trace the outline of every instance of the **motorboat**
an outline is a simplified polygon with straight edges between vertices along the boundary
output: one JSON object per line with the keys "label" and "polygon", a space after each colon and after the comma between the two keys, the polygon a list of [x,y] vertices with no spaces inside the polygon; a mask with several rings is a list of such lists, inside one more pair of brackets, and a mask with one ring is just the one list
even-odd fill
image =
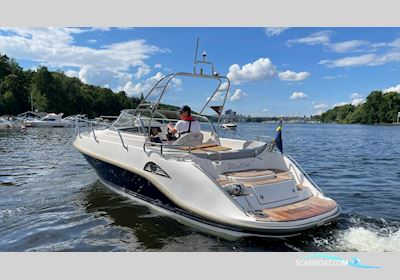
{"label": "motorboat", "polygon": [[236,129],[238,124],[236,123],[238,122],[223,122],[221,125],[221,127],[228,129]]}
{"label": "motorboat", "polygon": [[[88,127],[87,131],[79,127],[73,145],[86,159],[96,172],[99,179],[105,186],[120,194],[169,216],[184,224],[205,232],[227,238],[236,238],[248,236],[259,236],[277,238],[288,237],[299,234],[305,230],[326,225],[337,219],[341,207],[332,199],[326,196],[320,188],[290,155],[281,153],[275,146],[273,139],[244,140],[221,137],[210,118],[205,112],[210,108],[216,112],[219,124],[226,98],[217,105],[209,104],[213,100],[217,102],[221,98],[212,98],[217,94],[227,97],[229,91],[230,83],[229,79],[214,72],[214,65],[203,57],[202,61],[195,61],[193,73],[180,72],[167,75],[160,79],[148,93],[136,109],[123,110],[116,121],[106,128]],[[179,112],[161,109],[160,105],[163,99],[168,93],[172,79],[183,77],[216,81],[216,88],[198,114],[191,114],[201,125],[201,132],[185,134],[171,140],[167,125],[179,121]],[[201,63],[212,65],[212,72],[208,74],[197,69]]]}
{"label": "motorboat", "polygon": [[70,122],[68,126],[84,126],[88,125],[88,122],[86,122],[87,119],[86,115],[82,114],[78,114],[76,115],[72,115],[62,119],[62,121]]}
{"label": "motorboat", "polygon": [[4,118],[0,118],[0,129],[7,129],[12,128],[12,123],[6,119]]}
{"label": "motorboat", "polygon": [[26,121],[27,126],[36,127],[70,127],[74,125],[74,122],[69,120],[62,119],[63,113],[57,114],[53,113],[50,113],[38,120]]}

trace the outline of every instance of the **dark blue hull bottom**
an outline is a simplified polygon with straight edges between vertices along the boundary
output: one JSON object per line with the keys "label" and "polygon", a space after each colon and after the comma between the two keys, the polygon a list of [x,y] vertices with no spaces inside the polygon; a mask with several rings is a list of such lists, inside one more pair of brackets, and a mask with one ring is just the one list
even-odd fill
{"label": "dark blue hull bottom", "polygon": [[117,189],[137,198],[174,213],[190,219],[204,224],[222,229],[238,232],[251,235],[261,235],[281,237],[294,235],[305,229],[305,228],[295,230],[289,229],[284,232],[281,230],[268,230],[268,232],[261,230],[238,228],[226,224],[216,223],[198,216],[178,206],[161,192],[161,191],[145,178],[137,174],[87,155],[83,154],[87,161],[94,169],[101,180]]}

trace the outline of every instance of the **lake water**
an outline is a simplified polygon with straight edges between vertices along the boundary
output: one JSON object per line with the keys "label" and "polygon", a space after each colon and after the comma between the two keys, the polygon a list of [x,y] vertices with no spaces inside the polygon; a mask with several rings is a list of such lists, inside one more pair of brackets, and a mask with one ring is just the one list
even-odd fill
{"label": "lake water", "polygon": [[[262,238],[247,238],[229,241],[201,233],[174,220],[160,215],[141,205],[133,202],[110,191],[97,180],[95,173],[80,154],[71,146],[74,136],[74,128],[30,128],[25,131],[0,131],[0,251],[400,251],[400,127],[385,126],[320,124],[283,124],[284,152],[291,154],[326,193],[340,204],[343,211],[337,223],[321,229],[308,231],[299,236],[285,240],[274,240]],[[274,124],[240,123],[236,134],[237,138],[253,139],[258,135],[274,135]]]}

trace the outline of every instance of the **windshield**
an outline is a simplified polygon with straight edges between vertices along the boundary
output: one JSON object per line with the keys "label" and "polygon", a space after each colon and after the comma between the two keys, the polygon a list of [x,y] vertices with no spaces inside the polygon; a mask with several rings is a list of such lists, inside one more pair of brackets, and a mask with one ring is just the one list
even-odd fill
{"label": "windshield", "polygon": [[[180,120],[180,114],[178,111],[164,110],[155,110],[152,120],[151,125],[166,125],[169,123],[174,124]],[[212,131],[216,132],[214,127],[210,121],[206,116],[195,114],[191,114],[194,120],[198,121],[200,123],[202,131]],[[138,110],[136,113],[139,118],[142,119],[144,126],[148,126],[151,118],[151,111],[148,109],[144,109],[142,110]]]}
{"label": "windshield", "polygon": [[[121,112],[121,114],[118,119],[114,122],[113,127],[121,131],[146,135],[151,134],[153,130],[162,133],[167,133],[167,125],[170,124],[175,125],[180,119],[180,113],[176,111],[162,110],[156,110],[152,116],[152,111],[149,109],[133,110],[135,109],[129,109]],[[201,131],[208,132],[213,132],[217,134],[215,128],[208,118],[202,115],[192,114],[193,119],[200,123]]]}

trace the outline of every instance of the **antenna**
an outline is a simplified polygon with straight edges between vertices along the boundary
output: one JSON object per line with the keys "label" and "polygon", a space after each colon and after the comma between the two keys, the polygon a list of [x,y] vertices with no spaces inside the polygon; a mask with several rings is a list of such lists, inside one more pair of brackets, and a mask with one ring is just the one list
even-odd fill
{"label": "antenna", "polygon": [[[218,73],[214,71],[214,67],[213,63],[206,60],[207,54],[204,50],[202,53],[202,60],[197,60],[198,51],[199,43],[199,37],[197,37],[196,47],[194,61],[194,69],[193,74],[197,75],[197,69],[196,69],[198,64],[201,64],[202,66],[209,65],[211,68],[211,74],[205,74],[208,75],[213,75],[217,76],[218,74]],[[201,66],[199,75],[205,75],[203,72],[203,67],[202,68]]]}
{"label": "antenna", "polygon": [[203,60],[203,62],[206,62],[206,57],[207,55],[205,51],[204,50],[202,54]]}
{"label": "antenna", "polygon": [[196,50],[195,50],[194,65],[194,74],[196,74],[196,67],[197,57],[199,42],[199,37],[197,37]]}

